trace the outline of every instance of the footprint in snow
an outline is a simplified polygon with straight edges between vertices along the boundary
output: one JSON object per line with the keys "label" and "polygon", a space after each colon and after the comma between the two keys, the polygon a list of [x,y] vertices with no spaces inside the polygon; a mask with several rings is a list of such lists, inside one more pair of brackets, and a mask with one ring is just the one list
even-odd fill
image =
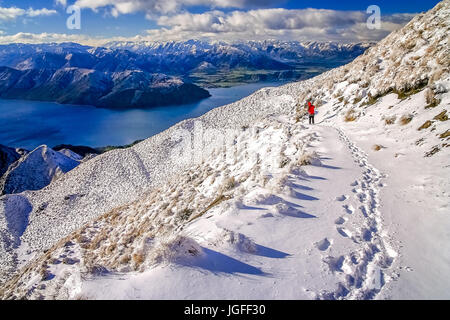
{"label": "footprint in snow", "polygon": [[358,181],[355,181],[349,185],[355,187],[359,185],[359,182]]}
{"label": "footprint in snow", "polygon": [[369,213],[369,210],[367,206],[363,205],[364,206],[360,206],[361,213],[366,217],[368,217]]}
{"label": "footprint in snow", "polygon": [[324,239],[320,241],[315,243],[316,248],[321,251],[326,251],[331,245],[332,243],[332,239],[331,242],[326,238],[324,238]]}
{"label": "footprint in snow", "polygon": [[351,214],[353,214],[355,210],[353,207],[354,206],[348,205],[344,205],[343,207],[346,211],[346,213]]}
{"label": "footprint in snow", "polygon": [[361,230],[361,237],[364,241],[369,242],[372,240],[372,232],[369,230],[365,228]]}
{"label": "footprint in snow", "polygon": [[341,217],[339,217],[339,218],[335,220],[335,224],[337,225],[341,225],[345,223],[347,220],[347,218]]}
{"label": "footprint in snow", "polygon": [[348,198],[348,196],[346,195],[341,195],[343,196],[336,197],[337,202],[338,201],[342,201],[340,202],[347,200]]}
{"label": "footprint in snow", "polygon": [[260,217],[261,218],[270,218],[275,216],[273,214],[269,212],[269,213],[262,214]]}
{"label": "footprint in snow", "polygon": [[338,227],[337,230],[340,235],[347,238],[351,238],[352,234],[350,231],[344,228]]}
{"label": "footprint in snow", "polygon": [[368,196],[366,192],[359,192],[361,193],[357,193],[356,196],[358,200],[362,203],[365,203],[368,198]]}

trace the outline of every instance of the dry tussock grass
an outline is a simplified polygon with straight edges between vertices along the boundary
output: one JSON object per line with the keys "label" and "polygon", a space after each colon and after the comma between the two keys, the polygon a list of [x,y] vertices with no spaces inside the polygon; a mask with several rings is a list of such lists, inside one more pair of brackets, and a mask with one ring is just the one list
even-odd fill
{"label": "dry tussock grass", "polygon": [[423,125],[418,128],[418,132],[419,131],[429,128],[432,124],[432,121],[428,120],[429,121],[426,121]]}
{"label": "dry tussock grass", "polygon": [[379,151],[385,148],[384,146],[377,144],[375,144],[372,148],[374,149],[372,150]]}
{"label": "dry tussock grass", "polygon": [[394,124],[396,120],[396,116],[391,116],[393,117],[388,117],[384,119],[386,125],[390,125]]}
{"label": "dry tussock grass", "polygon": [[413,119],[413,115],[409,115],[409,114],[407,115],[403,115],[400,119],[400,123],[401,125],[405,125],[409,124],[412,120]]}
{"label": "dry tussock grass", "polygon": [[434,120],[443,121],[441,122],[446,121],[448,120],[448,118],[447,112],[448,111],[444,110],[433,118]]}
{"label": "dry tussock grass", "polygon": [[350,109],[350,111],[349,109],[345,115],[344,120],[346,122],[351,122],[355,121],[358,117],[357,113],[354,109]]}
{"label": "dry tussock grass", "polygon": [[308,152],[310,153],[305,153],[301,155],[298,161],[298,164],[301,166],[311,165],[317,158],[318,160],[318,156],[316,152]]}

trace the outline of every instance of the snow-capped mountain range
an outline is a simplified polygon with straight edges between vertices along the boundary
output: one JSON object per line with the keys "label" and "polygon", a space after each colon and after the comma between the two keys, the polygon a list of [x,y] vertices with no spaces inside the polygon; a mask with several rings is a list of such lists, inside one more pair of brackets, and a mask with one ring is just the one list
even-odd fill
{"label": "snow-capped mountain range", "polygon": [[[242,100],[213,110],[198,118],[185,120],[163,132],[126,149],[107,152],[82,163],[41,190],[1,196],[0,229],[3,241],[0,246],[1,298],[56,299],[364,299],[450,298],[449,211],[449,130],[448,114],[450,107],[450,0],[444,0],[428,12],[417,16],[402,29],[394,32],[350,63],[310,79],[276,88],[265,88]],[[316,126],[306,126],[305,102],[311,100],[317,107]]]}
{"label": "snow-capped mountain range", "polygon": [[[183,42],[111,42],[106,44],[107,47],[113,49],[125,49],[130,51],[155,57],[161,57],[162,61],[171,61],[178,64],[187,60],[202,58],[206,61],[217,66],[224,64],[233,67],[233,62],[240,63],[244,66],[256,68],[279,68],[284,66],[275,62],[296,63],[312,60],[324,59],[348,61],[363,53],[365,50],[374,45],[373,43],[358,43],[348,44],[332,42],[298,42],[294,41],[286,42],[276,40],[233,42],[190,40]],[[263,57],[273,59],[272,66],[270,64],[264,65]],[[189,63],[187,68],[192,68]],[[284,65],[285,68],[289,66]]]}
{"label": "snow-capped mountain range", "polygon": [[[297,64],[313,61],[317,64],[327,64],[335,65],[350,61],[365,51],[369,45],[365,44],[346,45],[327,43],[309,43],[251,42],[238,44],[213,43],[194,41],[174,43],[112,43],[107,47],[89,47],[73,43],[28,45],[24,44],[0,45],[0,97],[5,98],[53,101],[65,104],[85,104],[109,108],[148,107],[195,102],[209,96],[208,92],[192,83],[191,74],[217,74],[221,72],[227,74],[234,70],[252,70],[251,75],[237,77],[240,81],[276,80],[294,77],[310,77],[311,73],[293,71]],[[255,74],[254,71],[272,70],[271,74]]]}

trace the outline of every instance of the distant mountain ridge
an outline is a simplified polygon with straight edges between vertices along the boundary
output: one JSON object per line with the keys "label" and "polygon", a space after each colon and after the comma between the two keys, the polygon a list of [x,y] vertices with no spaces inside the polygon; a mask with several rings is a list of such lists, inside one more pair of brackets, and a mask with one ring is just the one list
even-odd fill
{"label": "distant mountain ridge", "polygon": [[201,64],[208,63],[218,67],[226,67],[230,68],[243,67],[257,69],[293,69],[292,64],[313,59],[325,59],[349,62],[375,44],[369,43],[346,44],[330,42],[312,42],[252,41],[232,43],[189,40],[184,42],[110,42],[104,47],[93,47],[85,46],[74,43],[48,44],[16,44],[0,45],[0,66],[6,66],[21,70],[47,68],[56,69],[74,67],[91,69],[108,72],[117,72],[135,69],[155,73],[179,74],[195,69]]}
{"label": "distant mountain ridge", "polygon": [[352,59],[361,54],[375,43],[352,43],[348,44],[335,42],[305,42],[272,40],[232,42],[191,40],[181,42],[149,42],[145,41],[139,42],[111,42],[104,45],[111,49],[125,49],[133,52],[154,55],[167,56],[174,54],[181,56],[203,56],[208,53],[211,56],[215,55],[222,58],[225,56],[263,56],[282,63],[291,62],[297,62],[301,59],[316,58]]}
{"label": "distant mountain ridge", "polygon": [[298,42],[294,41],[286,42],[273,40],[232,42],[190,40],[178,42],[112,42],[105,45],[112,50],[124,49],[134,53],[144,55],[158,72],[172,74],[174,70],[182,74],[184,78],[203,87],[228,86],[241,83],[265,81],[294,81],[307,79],[340,65],[350,62],[374,44],[368,43],[347,44],[332,42]]}
{"label": "distant mountain ridge", "polygon": [[139,70],[127,70],[119,72],[108,72],[72,67],[56,69],[31,69],[19,70],[8,67],[0,67],[0,98],[46,101],[54,101],[64,104],[83,104],[107,108],[153,107],[166,105],[191,103],[210,96],[208,91],[189,83],[184,83],[181,79],[167,76],[163,74],[152,74]]}
{"label": "distant mountain ridge", "polygon": [[24,99],[46,101],[54,101],[65,104],[85,104],[109,108],[148,107],[191,103],[210,96],[207,91],[199,87],[229,86],[249,82],[305,79],[352,60],[364,52],[371,44],[306,43],[270,41],[255,41],[230,44],[223,42],[210,42],[190,40],[183,42],[156,43],[120,42],[110,43],[105,47],[92,47],[73,43],[51,44],[18,44],[0,45],[0,98]]}

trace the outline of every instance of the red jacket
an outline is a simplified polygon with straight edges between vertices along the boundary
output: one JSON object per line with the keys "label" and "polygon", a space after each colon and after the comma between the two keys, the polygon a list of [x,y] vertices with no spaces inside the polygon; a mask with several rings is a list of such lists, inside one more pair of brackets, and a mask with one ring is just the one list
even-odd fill
{"label": "red jacket", "polygon": [[315,113],[315,106],[310,103],[312,102],[308,102],[308,111],[310,115],[314,115]]}

